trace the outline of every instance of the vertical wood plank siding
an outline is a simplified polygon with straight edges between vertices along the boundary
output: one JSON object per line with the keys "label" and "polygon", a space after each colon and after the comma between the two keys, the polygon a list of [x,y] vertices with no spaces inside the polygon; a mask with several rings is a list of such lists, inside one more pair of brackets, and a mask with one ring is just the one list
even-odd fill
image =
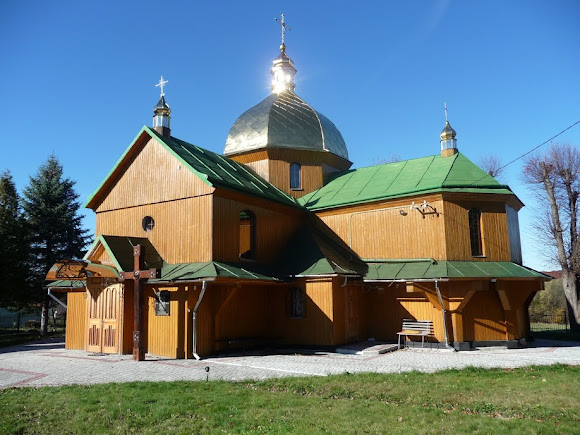
{"label": "vertical wood plank siding", "polygon": [[[362,258],[421,258],[430,257],[438,259],[444,258],[445,252],[445,239],[444,222],[441,215],[431,214],[424,217],[416,210],[408,210],[413,199],[407,199],[319,212],[318,216]],[[436,197],[426,198],[437,211],[442,211],[442,199]],[[391,208],[404,205],[405,208]],[[401,209],[407,214],[402,216]],[[376,209],[390,208],[386,210]]]}
{"label": "vertical wood plank siding", "polygon": [[213,188],[207,185],[182,164],[154,139],[150,139],[141,150],[136,150],[136,156],[128,163],[128,167],[120,168],[119,175],[107,181],[107,186],[110,190],[95,210],[99,212],[162,202],[208,194],[212,192]]}
{"label": "vertical wood plank siding", "polygon": [[[147,352],[156,355],[172,358],[185,358],[186,340],[187,336],[186,321],[186,315],[189,294],[187,286],[181,285],[174,287],[167,287],[147,286],[145,290],[145,299],[147,302],[147,313],[145,317],[147,318]],[[155,293],[160,291],[170,291],[170,315],[166,316],[155,315]]]}
{"label": "vertical wood plank siding", "polygon": [[287,213],[273,209],[269,209],[256,205],[252,205],[231,199],[220,197],[213,195],[213,259],[217,261],[239,261],[239,252],[240,234],[239,215],[241,211],[248,210],[255,214],[255,260],[264,263],[270,263],[275,260],[296,229],[300,222],[300,217],[296,217],[297,212],[291,210]]}
{"label": "vertical wood plank siding", "polygon": [[271,312],[275,313],[272,322],[272,330],[288,344],[318,345],[327,346],[335,344],[333,329],[334,311],[332,278],[318,279],[298,280],[295,285],[304,289],[306,296],[305,318],[290,318],[289,313],[289,289],[292,285],[285,288],[276,287],[271,294]]}
{"label": "vertical wood plank siding", "polygon": [[[362,258],[434,258],[438,260],[488,261],[511,261],[505,202],[482,201],[481,197],[470,200],[443,200],[441,194],[418,198],[409,198],[318,212],[318,216],[349,245]],[[467,215],[470,208],[476,206],[482,210],[482,234],[485,258],[473,257],[471,253],[468,219]],[[426,214],[424,218],[417,210],[409,210],[410,202],[421,203],[424,199],[437,210],[438,214]],[[403,205],[406,208],[395,208]]]}
{"label": "vertical wood plank siding", "polygon": [[67,313],[65,339],[65,348],[70,349],[85,350],[85,336],[87,332],[86,322],[87,314],[86,308],[87,304],[86,300],[87,296],[86,292],[77,292],[67,292]]}
{"label": "vertical wood plank siding", "polygon": [[[444,204],[445,236],[447,240],[445,260],[492,261],[511,261],[508,229],[505,202],[483,202],[477,198],[470,200],[446,200]],[[468,211],[472,208],[477,208],[482,211],[481,226],[484,258],[472,257],[471,252],[471,247],[469,234]]]}
{"label": "vertical wood plank siding", "polygon": [[[211,260],[212,244],[212,195],[204,196],[173,201],[167,203],[146,205],[124,209],[98,213],[96,230],[97,234],[138,237],[148,237],[164,260],[170,263],[205,262]],[[151,216],[155,221],[155,226],[153,230],[148,232],[143,230],[142,221],[145,216]],[[237,220],[237,215],[233,217]]]}
{"label": "vertical wood plank siding", "polygon": [[[265,151],[261,150],[229,157],[246,165],[277,187],[295,198],[299,198],[323,186],[325,174],[339,170],[346,170],[351,166],[351,162],[328,152],[303,150],[283,148],[270,148]],[[301,189],[297,190],[290,189],[290,183],[289,168],[292,163],[297,163],[301,165]]]}

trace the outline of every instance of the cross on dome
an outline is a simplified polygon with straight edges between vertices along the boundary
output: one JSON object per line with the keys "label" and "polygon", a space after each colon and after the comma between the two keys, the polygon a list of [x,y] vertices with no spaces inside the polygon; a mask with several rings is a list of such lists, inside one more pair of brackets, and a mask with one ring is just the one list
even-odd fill
{"label": "cross on dome", "polygon": [[444,110],[445,114],[446,122],[448,122],[448,115],[447,111],[446,102],[444,102]]}
{"label": "cross on dome", "polygon": [[281,49],[285,48],[285,34],[286,30],[290,31],[291,29],[290,27],[286,25],[285,21],[285,17],[283,13],[282,12],[280,20],[279,18],[275,18],[276,21],[280,23],[281,29]]}
{"label": "cross on dome", "polygon": [[161,92],[160,96],[162,97],[165,95],[164,90],[164,86],[169,82],[166,80],[164,80],[162,74],[159,83],[154,86],[159,87],[160,87]]}

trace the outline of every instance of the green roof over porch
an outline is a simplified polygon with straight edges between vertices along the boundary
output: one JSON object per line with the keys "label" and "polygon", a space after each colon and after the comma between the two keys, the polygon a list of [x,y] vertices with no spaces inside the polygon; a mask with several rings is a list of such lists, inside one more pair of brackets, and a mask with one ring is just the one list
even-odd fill
{"label": "green roof over porch", "polygon": [[383,281],[402,280],[458,278],[475,278],[504,279],[508,278],[527,279],[539,279],[550,280],[550,277],[527,267],[511,262],[494,262],[484,261],[480,262],[458,261],[434,261],[430,259],[418,260],[383,260],[375,262],[368,260],[369,270],[364,277],[364,281]]}

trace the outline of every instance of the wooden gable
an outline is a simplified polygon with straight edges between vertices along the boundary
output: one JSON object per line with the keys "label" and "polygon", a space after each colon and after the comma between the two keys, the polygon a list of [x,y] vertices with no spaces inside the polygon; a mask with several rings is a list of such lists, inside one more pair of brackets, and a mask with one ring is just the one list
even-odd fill
{"label": "wooden gable", "polygon": [[153,136],[146,130],[142,130],[136,139],[116,165],[97,191],[89,200],[86,205],[97,213],[142,205],[153,204],[194,197],[212,193],[214,189],[188,168],[173,155]]}

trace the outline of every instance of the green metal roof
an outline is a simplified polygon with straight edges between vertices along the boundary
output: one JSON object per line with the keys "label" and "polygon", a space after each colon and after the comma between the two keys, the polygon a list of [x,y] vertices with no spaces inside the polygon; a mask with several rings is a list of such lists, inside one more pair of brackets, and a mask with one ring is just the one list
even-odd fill
{"label": "green metal roof", "polygon": [[453,191],[502,194],[513,194],[509,187],[500,183],[460,153],[447,157],[438,155],[398,162],[350,170],[337,174],[331,181],[321,188],[301,198],[298,202],[311,210],[317,210],[386,199],[403,197],[413,195],[448,191]]}
{"label": "green metal roof", "polygon": [[254,266],[250,265],[225,263],[212,261],[210,262],[190,263],[176,264],[165,264],[161,270],[161,277],[157,279],[150,279],[147,283],[157,284],[197,280],[205,278],[233,278],[247,280],[274,281],[278,281],[278,279],[270,275],[256,271]]}
{"label": "green metal roof", "polygon": [[101,243],[109,255],[116,268],[120,271],[134,271],[134,257],[133,248],[137,245],[142,245],[145,249],[145,253],[144,264],[146,268],[161,268],[165,263],[155,248],[147,238],[117,236],[99,235],[85,256],[86,260],[88,258],[98,243]]}
{"label": "green metal roof", "polygon": [[267,199],[298,207],[295,199],[266,181],[246,166],[226,157],[173,137],[165,137],[145,125],[101,184],[85,203],[85,207],[88,207],[99,192],[107,180],[117,169],[125,159],[130,150],[144,133],[154,138],[186,167],[208,185],[214,187],[219,187],[239,191]]}
{"label": "green metal roof", "polygon": [[309,214],[307,222],[300,226],[290,239],[289,243],[282,251],[274,266],[280,276],[311,276],[340,274],[345,275],[365,275],[368,266],[346,244],[317,217]]}
{"label": "green metal roof", "polygon": [[449,278],[532,278],[551,279],[548,276],[523,266],[510,262],[480,262],[458,261],[441,261],[437,262],[432,260],[416,261],[392,260],[384,260],[380,262],[368,262],[369,269],[363,280],[371,281],[376,280],[403,280]]}
{"label": "green metal roof", "polygon": [[57,280],[59,281],[54,281],[47,285],[47,287],[61,289],[59,288],[74,289],[84,289],[86,286],[86,281],[84,280]]}

